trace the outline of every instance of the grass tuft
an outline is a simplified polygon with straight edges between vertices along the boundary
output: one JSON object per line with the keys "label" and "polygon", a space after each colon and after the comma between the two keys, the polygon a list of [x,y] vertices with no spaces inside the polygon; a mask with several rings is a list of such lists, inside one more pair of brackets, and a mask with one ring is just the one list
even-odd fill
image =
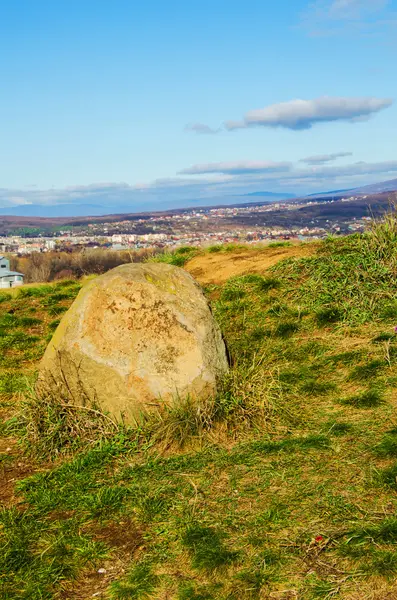
{"label": "grass tuft", "polygon": [[192,556],[192,566],[197,569],[211,572],[226,566],[236,561],[239,553],[228,550],[225,546],[223,540],[225,536],[222,535],[213,528],[197,524],[189,526],[183,536],[182,541],[183,546],[188,549]]}
{"label": "grass tuft", "polygon": [[[380,471],[379,476],[380,482],[393,489],[397,491],[397,463]],[[396,522],[396,537],[397,535],[397,520]]]}
{"label": "grass tuft", "polygon": [[375,454],[381,457],[397,457],[397,430],[392,430],[385,435],[380,443],[375,446],[374,449]]}
{"label": "grass tuft", "polygon": [[389,578],[395,576],[397,572],[397,555],[395,551],[385,550],[378,550],[373,553],[369,561],[365,562],[362,567],[366,571],[371,575],[375,574],[388,577]]}
{"label": "grass tuft", "polygon": [[384,361],[375,359],[365,364],[356,366],[350,374],[348,379],[360,381],[363,380],[368,380],[378,376],[382,369],[386,367],[386,363]]}
{"label": "grass tuft", "polygon": [[70,404],[67,397],[63,398],[61,394],[56,397],[51,393],[38,395],[30,387],[19,417],[20,425],[24,432],[21,440],[26,451],[35,456],[53,460],[60,455],[70,453],[79,449],[95,445],[102,439],[106,439],[117,432],[120,427],[96,407],[82,404],[82,406],[76,407]]}
{"label": "grass tuft", "polygon": [[283,321],[285,322],[280,322],[277,326],[275,330],[274,335],[281,338],[286,338],[290,337],[295,334],[299,329],[299,324],[293,321]]}
{"label": "grass tuft", "polygon": [[395,340],[396,338],[396,334],[394,333],[386,332],[382,332],[373,338],[372,341],[374,343],[386,342]]}
{"label": "grass tuft", "polygon": [[153,593],[160,582],[160,578],[155,574],[154,575],[152,566],[147,562],[142,562],[134,567],[125,579],[111,584],[110,589],[110,598],[113,600],[139,600],[151,598]]}
{"label": "grass tuft", "polygon": [[358,408],[373,408],[377,407],[384,402],[384,398],[382,394],[377,388],[371,388],[359,394],[353,395],[342,400],[342,403]]}
{"label": "grass tuft", "polygon": [[328,307],[319,309],[315,314],[317,323],[320,327],[328,326],[327,325],[336,323],[342,320],[343,314],[341,310],[337,306]]}

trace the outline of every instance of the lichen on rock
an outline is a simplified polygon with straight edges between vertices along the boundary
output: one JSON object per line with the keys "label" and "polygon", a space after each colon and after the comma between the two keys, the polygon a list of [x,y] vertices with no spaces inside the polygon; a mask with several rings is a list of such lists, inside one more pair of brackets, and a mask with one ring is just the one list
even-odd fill
{"label": "lichen on rock", "polygon": [[162,263],[122,265],[97,278],[83,287],[72,306],[63,318],[48,347],[41,363],[37,389],[39,393],[66,393],[69,403],[94,405],[118,419],[124,418],[128,422],[134,422],[142,413],[168,405],[173,405],[188,395],[193,398],[204,398],[215,394],[219,381],[228,370],[225,346],[219,328],[214,320],[206,299],[200,287],[188,273],[177,267]]}

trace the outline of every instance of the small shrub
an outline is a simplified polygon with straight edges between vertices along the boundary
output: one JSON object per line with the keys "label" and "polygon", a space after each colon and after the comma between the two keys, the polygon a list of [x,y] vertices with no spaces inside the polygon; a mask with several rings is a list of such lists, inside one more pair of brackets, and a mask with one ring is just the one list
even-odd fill
{"label": "small shrub", "polygon": [[219,243],[219,245],[213,245],[208,247],[207,250],[210,253],[217,253],[222,251],[222,247]]}

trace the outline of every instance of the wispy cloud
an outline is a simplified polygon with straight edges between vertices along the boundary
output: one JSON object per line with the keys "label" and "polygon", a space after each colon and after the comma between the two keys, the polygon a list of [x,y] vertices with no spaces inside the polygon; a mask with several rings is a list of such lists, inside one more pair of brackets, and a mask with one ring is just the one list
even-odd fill
{"label": "wispy cloud", "polygon": [[295,130],[301,130],[310,129],[314,124],[341,121],[355,122],[359,120],[366,120],[372,115],[391,106],[393,102],[390,98],[361,97],[322,97],[312,100],[297,99],[287,102],[270,105],[261,109],[249,111],[241,121],[228,121],[224,124],[228,130],[233,130],[252,127],[270,127],[275,128],[280,127]]}
{"label": "wispy cloud", "polygon": [[[298,99],[266,106],[264,108],[248,111],[242,119],[225,121],[223,128],[229,131],[258,127],[283,128],[297,131],[311,129],[315,124],[343,121],[353,123],[366,121],[375,114],[391,106],[394,101],[390,98],[362,97],[335,97],[325,96],[310,100]],[[222,128],[214,129],[202,123],[185,126],[186,131],[194,132],[200,134],[215,134],[221,132]]]}
{"label": "wispy cloud", "polygon": [[[385,8],[389,4],[389,0],[331,0],[331,2],[325,3],[325,9],[326,13],[329,18],[342,19],[361,18],[378,12]],[[318,4],[324,4],[324,2]]]}
{"label": "wispy cloud", "polygon": [[310,156],[299,160],[305,163],[311,165],[320,165],[337,160],[338,158],[349,157],[353,155],[351,152],[339,152],[335,153],[320,155]]}
{"label": "wispy cloud", "polygon": [[185,131],[190,132],[192,132],[201,135],[210,135],[218,133],[221,129],[215,129],[205,124],[201,123],[190,123],[192,124],[187,124],[185,127]]}
{"label": "wispy cloud", "polygon": [[[302,169],[294,167],[291,163],[272,163],[249,161],[242,161],[226,163],[214,163],[194,165],[180,172],[184,174],[196,175],[212,173],[213,174],[223,174],[227,173],[234,176],[227,181],[234,183],[241,181],[243,176],[251,176],[258,177],[262,180],[269,180],[286,181],[290,179],[303,179],[315,177],[322,178],[332,178],[340,176],[347,177],[353,177],[359,175],[365,175],[385,173],[393,173],[397,172],[397,160],[395,161],[385,161],[370,163],[362,161],[350,164],[337,166],[331,166],[313,165],[309,168]],[[246,182],[253,179],[245,179]]]}
{"label": "wispy cloud", "polygon": [[289,171],[293,165],[288,162],[255,161],[244,160],[246,161],[237,161],[213,163],[202,164],[198,164],[180,171],[180,174],[198,175],[214,173],[228,174],[235,175],[251,173],[282,172]]}
{"label": "wispy cloud", "polygon": [[397,177],[397,160],[369,163],[363,162],[341,165],[314,164],[302,167],[288,163],[275,163],[260,161],[241,160],[232,162],[202,164],[194,165],[181,171],[181,176],[158,179],[144,184],[130,185],[126,183],[101,183],[84,186],[73,186],[61,189],[40,189],[22,190],[0,189],[0,208],[27,205],[55,206],[72,204],[78,207],[87,206],[86,215],[95,207],[106,207],[106,213],[165,209],[192,204],[211,204],[236,201],[233,196],[256,191],[267,191],[302,194],[323,190],[357,186]]}
{"label": "wispy cloud", "polygon": [[390,0],[317,0],[310,3],[307,9],[302,16],[302,20],[303,24],[312,35],[330,35],[346,33],[374,34],[387,31],[391,27],[396,27],[396,14],[390,8],[391,3]]}

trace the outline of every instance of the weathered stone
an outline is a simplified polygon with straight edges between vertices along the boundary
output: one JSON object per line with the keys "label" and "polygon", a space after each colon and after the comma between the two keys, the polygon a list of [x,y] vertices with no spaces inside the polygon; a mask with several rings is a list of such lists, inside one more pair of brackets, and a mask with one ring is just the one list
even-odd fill
{"label": "weathered stone", "polygon": [[225,347],[219,330],[200,287],[190,275],[182,269],[161,263],[123,265],[114,269],[85,285],[58,327],[42,359],[37,389],[39,393],[63,393],[74,404],[90,403],[96,405],[116,418],[132,422],[143,412],[160,408],[165,404],[173,405],[188,395],[194,398],[208,397],[216,393],[218,381],[228,370]]}

